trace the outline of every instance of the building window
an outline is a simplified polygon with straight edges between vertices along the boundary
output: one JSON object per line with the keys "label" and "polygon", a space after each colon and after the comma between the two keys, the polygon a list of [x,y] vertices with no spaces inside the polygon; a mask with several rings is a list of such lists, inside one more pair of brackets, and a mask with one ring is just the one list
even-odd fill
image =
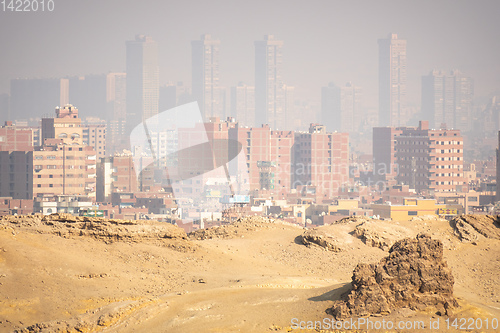
{"label": "building window", "polygon": [[416,211],[408,211],[408,215],[411,216],[415,216],[419,213]]}

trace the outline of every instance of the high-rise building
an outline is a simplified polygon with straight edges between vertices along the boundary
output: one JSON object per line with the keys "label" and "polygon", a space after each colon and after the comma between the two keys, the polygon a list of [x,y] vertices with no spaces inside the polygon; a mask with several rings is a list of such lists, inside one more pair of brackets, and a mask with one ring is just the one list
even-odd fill
{"label": "high-rise building", "polygon": [[294,131],[272,131],[268,124],[261,127],[242,127],[236,126],[229,129],[229,138],[240,142],[245,155],[248,170],[249,186],[249,190],[267,190],[273,193],[288,193],[292,187],[292,172],[294,137]]}
{"label": "high-rise building", "polygon": [[[14,79],[10,81],[11,115],[17,119],[24,119],[26,120],[38,118],[46,112],[46,110],[51,110],[55,107],[65,105],[69,103],[69,79]],[[29,125],[35,125],[33,123]]]}
{"label": "high-rise building", "polygon": [[337,87],[334,83],[330,83],[327,87],[322,87],[322,104],[321,108],[322,122],[326,127],[328,131],[336,131],[352,133],[358,131],[362,120],[361,117],[361,88],[349,82],[345,86]]}
{"label": "high-rise building", "polygon": [[399,171],[396,178],[399,184],[405,184],[417,190],[429,190],[435,192],[457,192],[462,191],[465,184],[463,160],[463,138],[461,137],[460,130],[434,129],[429,129],[428,121],[421,121],[418,128],[411,127],[403,128],[400,135],[396,136],[396,157],[399,167]]}
{"label": "high-rise building", "polygon": [[273,35],[266,35],[263,41],[255,41],[255,125],[260,126],[263,124],[269,124],[272,129],[284,129],[286,118],[283,104],[284,100],[282,73],[282,53],[283,41],[276,40]]}
{"label": "high-rise building", "polygon": [[390,34],[387,39],[378,39],[379,51],[379,126],[405,126],[409,116],[407,113],[407,100],[406,96],[407,92],[407,68],[406,45],[406,40],[399,39],[397,34]]}
{"label": "high-rise building", "polygon": [[96,192],[96,153],[93,147],[84,144],[83,129],[78,113],[78,109],[71,105],[56,108],[56,118],[42,118],[42,145],[35,148],[33,155],[33,195],[85,195],[95,200]]}
{"label": "high-rise building", "polygon": [[201,112],[206,122],[210,117],[221,116],[221,100],[219,82],[219,55],[220,41],[212,38],[207,34],[201,36],[200,40],[191,41],[192,49],[192,89],[193,97],[198,103]]}
{"label": "high-rise building", "polygon": [[113,156],[100,159],[97,166],[97,172],[96,197],[98,202],[111,202],[112,193],[119,192],[137,192],[137,178],[134,167],[133,158],[130,152],[128,153],[123,152],[121,153],[117,153]]}
{"label": "high-rise building", "polygon": [[395,181],[401,185],[408,185],[412,189],[419,191],[425,190],[435,192],[457,192],[462,191],[465,184],[463,161],[463,140],[459,130],[437,129],[429,129],[429,121],[420,121],[419,127],[402,127],[396,128],[392,127],[374,128],[373,137],[374,172],[378,176],[378,180]]}
{"label": "high-rise building", "polygon": [[240,82],[237,86],[231,87],[231,116],[236,118],[236,119],[240,125],[245,126],[254,127],[255,121],[255,87],[246,85]]}
{"label": "high-rise building", "polygon": [[87,117],[96,117],[107,118],[107,75],[103,74],[99,75],[91,75],[70,77],[68,78],[69,84],[69,103],[73,105],[78,105],[79,111]]}
{"label": "high-rise building", "polygon": [[81,120],[78,115],[78,109],[72,105],[68,104],[61,108],[59,107],[56,108],[56,118],[42,118],[42,135],[41,144],[44,145],[47,139],[61,139],[63,144],[72,145],[72,144],[81,145],[83,144],[83,132],[81,124]]}
{"label": "high-rise building", "polygon": [[325,199],[329,199],[337,195],[340,187],[346,184],[349,180],[349,137],[348,133],[335,133],[327,132],[325,126],[317,124],[311,124],[308,132],[295,132],[293,183],[292,187],[296,188],[299,186],[312,186],[316,188],[316,196]]}
{"label": "high-rise building", "polygon": [[126,117],[128,134],[132,129],[143,121],[157,114],[158,114],[159,92],[159,76],[158,53],[158,45],[150,36],[138,35],[135,40],[126,42],[126,103],[127,113]]}
{"label": "high-rise building", "polygon": [[395,179],[398,173],[398,166],[396,158],[396,137],[402,133],[401,128],[387,127],[373,127],[373,138],[372,142],[373,146],[373,172],[377,181],[387,181],[387,186],[395,184]]}
{"label": "high-rise building", "polygon": [[162,112],[173,108],[193,101],[190,87],[182,82],[178,82],[175,84],[168,84],[160,87],[159,111]]}
{"label": "high-rise building", "polygon": [[422,77],[422,116],[429,121],[432,128],[439,128],[441,124],[445,124],[449,127],[467,131],[471,129],[472,123],[471,119],[472,115],[473,83],[471,78],[466,76],[459,71],[455,70],[450,72],[432,70],[429,75]]}
{"label": "high-rise building", "polygon": [[90,124],[88,123],[82,126],[82,133],[83,137],[82,144],[87,146],[91,146],[94,150],[98,159],[106,157],[107,153],[106,146],[106,123],[100,124]]}
{"label": "high-rise building", "polygon": [[0,94],[0,114],[2,118],[0,118],[0,122],[2,121],[6,121],[13,120],[9,118],[11,118],[10,111],[10,98],[9,94]]}
{"label": "high-rise building", "polygon": [[283,104],[284,120],[280,128],[278,125],[278,129],[283,130],[293,130],[300,126],[300,121],[298,121],[298,115],[296,114],[295,99],[295,87],[286,85],[283,85],[282,90],[283,88]]}
{"label": "high-rise building", "polygon": [[33,195],[33,155],[32,130],[17,127],[12,125],[11,121],[5,123],[5,126],[0,127],[0,197],[11,197],[15,199],[32,199]]}
{"label": "high-rise building", "polygon": [[109,73],[106,77],[106,101],[107,109],[106,113],[107,127],[107,143],[108,151],[111,153],[125,149],[128,145],[126,143],[126,73]]}

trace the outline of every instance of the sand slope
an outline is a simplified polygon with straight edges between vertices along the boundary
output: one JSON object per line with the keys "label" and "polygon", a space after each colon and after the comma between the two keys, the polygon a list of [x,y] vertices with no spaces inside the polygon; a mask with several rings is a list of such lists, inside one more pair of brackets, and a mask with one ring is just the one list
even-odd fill
{"label": "sand slope", "polygon": [[[455,316],[495,317],[500,319],[500,251],[499,240],[479,236],[474,244],[461,241],[448,221],[420,219],[412,222],[358,221],[320,227],[321,234],[332,238],[342,249],[336,253],[315,245],[305,246],[300,239],[305,230],[296,226],[253,218],[237,225],[188,237],[174,227],[149,221],[66,221],[62,218],[43,219],[5,218],[0,221],[0,331],[34,331],[49,332],[53,331],[146,332],[244,332],[290,331],[292,317],[307,321],[322,320],[329,315],[324,311],[349,288],[353,269],[360,262],[376,262],[387,255],[386,246],[400,237],[413,237],[421,231],[443,241],[445,258],[455,278],[455,295],[462,306]],[[391,313],[387,318],[429,318],[435,314],[403,311]],[[357,232],[363,222],[363,231],[377,241],[368,241]]]}

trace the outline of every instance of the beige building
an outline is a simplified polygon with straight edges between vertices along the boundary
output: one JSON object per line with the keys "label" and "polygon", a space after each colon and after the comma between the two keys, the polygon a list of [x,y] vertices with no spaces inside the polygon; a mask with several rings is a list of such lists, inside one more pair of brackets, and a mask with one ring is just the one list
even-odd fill
{"label": "beige building", "polygon": [[34,148],[33,157],[33,195],[36,196],[42,194],[65,195],[86,195],[94,199],[96,194],[96,154],[92,147],[80,145],[68,145],[63,143],[61,139],[46,140],[46,145]]}
{"label": "beige building", "polygon": [[97,157],[94,148],[85,144],[83,136],[83,128],[81,124],[81,120],[78,116],[78,109],[69,104],[61,108],[56,108],[56,118],[42,118],[42,145],[35,148],[33,155],[33,196],[46,195],[86,195],[95,201],[96,193],[96,165]]}

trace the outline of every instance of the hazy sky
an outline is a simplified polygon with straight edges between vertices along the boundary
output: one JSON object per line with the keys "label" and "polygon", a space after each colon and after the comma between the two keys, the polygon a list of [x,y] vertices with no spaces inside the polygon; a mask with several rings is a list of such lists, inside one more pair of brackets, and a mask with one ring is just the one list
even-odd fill
{"label": "hazy sky", "polygon": [[125,41],[133,39],[136,34],[149,34],[160,44],[160,83],[180,81],[190,82],[191,76],[191,50],[190,41],[205,33],[221,40],[220,67],[222,85],[231,86],[240,81],[250,84],[254,82],[254,41],[262,38],[264,34],[272,34],[285,42],[283,78],[287,84],[296,86],[297,96],[319,102],[320,88],[331,81],[340,84],[350,81],[363,87],[367,106],[377,108],[378,80],[378,40],[393,32],[408,41],[408,91],[410,102],[420,103],[420,77],[433,69],[459,69],[473,77],[477,97],[500,91],[500,1],[282,1],[262,0],[240,1],[196,1],[54,0],[55,12],[20,13],[0,12],[0,93],[9,92],[9,79],[19,77],[56,77],[125,71]]}

